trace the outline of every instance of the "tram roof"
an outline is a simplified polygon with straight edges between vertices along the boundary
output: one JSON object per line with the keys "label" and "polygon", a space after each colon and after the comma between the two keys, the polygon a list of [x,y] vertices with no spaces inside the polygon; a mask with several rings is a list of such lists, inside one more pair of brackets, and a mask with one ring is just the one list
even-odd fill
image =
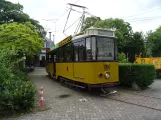
{"label": "tram roof", "polygon": [[70,41],[76,40],[77,39],[85,37],[92,35],[100,36],[113,37],[115,38],[115,32],[116,31],[107,29],[95,28],[89,28],[83,32],[77,34],[73,36],[71,36],[71,35],[66,38],[58,43],[52,48],[51,47],[51,51],[49,52],[51,52],[56,49],[62,46]]}

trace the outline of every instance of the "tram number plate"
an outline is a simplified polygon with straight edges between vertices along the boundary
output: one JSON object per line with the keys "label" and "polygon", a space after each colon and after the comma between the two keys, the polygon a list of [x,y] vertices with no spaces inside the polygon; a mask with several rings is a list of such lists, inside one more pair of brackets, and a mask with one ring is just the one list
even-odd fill
{"label": "tram number plate", "polygon": [[105,71],[110,70],[110,64],[104,64],[104,69]]}

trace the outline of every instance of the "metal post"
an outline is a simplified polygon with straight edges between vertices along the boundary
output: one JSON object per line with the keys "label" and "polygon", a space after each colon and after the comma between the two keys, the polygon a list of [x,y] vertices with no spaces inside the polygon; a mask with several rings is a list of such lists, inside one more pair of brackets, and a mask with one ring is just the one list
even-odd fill
{"label": "metal post", "polygon": [[55,36],[53,34],[53,44],[55,48],[55,42],[54,41],[55,39],[54,38]]}

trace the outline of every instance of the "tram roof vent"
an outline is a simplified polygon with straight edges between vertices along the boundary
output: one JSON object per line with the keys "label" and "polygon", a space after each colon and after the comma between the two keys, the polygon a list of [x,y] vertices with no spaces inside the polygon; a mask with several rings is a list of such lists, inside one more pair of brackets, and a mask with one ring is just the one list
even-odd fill
{"label": "tram roof vent", "polygon": [[85,34],[90,35],[98,35],[111,37],[115,37],[115,31],[113,30],[104,29],[96,28],[90,28],[86,30],[85,33]]}

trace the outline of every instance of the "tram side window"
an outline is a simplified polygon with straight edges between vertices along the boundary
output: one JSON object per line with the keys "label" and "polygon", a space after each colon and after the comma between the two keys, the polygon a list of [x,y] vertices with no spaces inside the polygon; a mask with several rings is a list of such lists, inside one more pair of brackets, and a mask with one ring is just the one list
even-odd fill
{"label": "tram side window", "polygon": [[56,55],[56,62],[59,62],[59,50],[57,50]]}
{"label": "tram side window", "polygon": [[93,36],[91,42],[92,40],[92,60],[96,60],[96,38],[94,37]]}
{"label": "tram side window", "polygon": [[49,56],[50,55],[46,54],[46,63],[50,63],[47,61],[49,60]]}
{"label": "tram side window", "polygon": [[91,61],[92,52],[91,47],[91,39],[90,38],[86,38],[86,61]]}
{"label": "tram side window", "polygon": [[117,58],[118,50],[116,40],[115,38],[114,42],[115,50],[115,54],[114,52],[115,56],[115,60],[119,59]]}
{"label": "tram side window", "polygon": [[67,44],[64,48],[64,61],[67,62],[71,62],[72,60],[72,43]]}
{"label": "tram side window", "polygon": [[74,61],[78,61],[78,55],[79,43],[74,43]]}
{"label": "tram side window", "polygon": [[78,42],[79,46],[79,52],[78,50],[79,54],[79,56],[78,54],[79,58],[79,61],[84,61],[85,59],[85,40],[81,40],[83,41]]}
{"label": "tram side window", "polygon": [[56,55],[53,55],[53,62],[56,62]]}
{"label": "tram side window", "polygon": [[60,49],[59,47],[59,62],[63,62],[64,61],[63,48],[62,46]]}
{"label": "tram side window", "polygon": [[53,55],[49,54],[48,62],[51,63],[52,63],[52,56]]}

